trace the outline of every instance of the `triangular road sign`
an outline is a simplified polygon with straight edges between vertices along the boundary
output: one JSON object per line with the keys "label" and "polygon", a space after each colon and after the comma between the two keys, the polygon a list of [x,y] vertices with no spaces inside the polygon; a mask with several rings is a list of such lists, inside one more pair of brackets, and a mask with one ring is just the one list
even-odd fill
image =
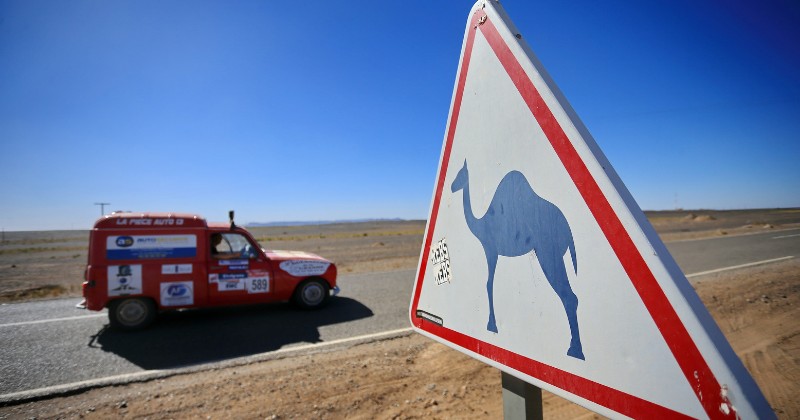
{"label": "triangular road sign", "polygon": [[469,16],[435,187],[410,309],[411,324],[417,331],[522,379],[605,415],[641,418],[687,417],[698,418],[774,417],[770,407],[675,262],[599,148],[501,8],[495,1],[478,1]]}

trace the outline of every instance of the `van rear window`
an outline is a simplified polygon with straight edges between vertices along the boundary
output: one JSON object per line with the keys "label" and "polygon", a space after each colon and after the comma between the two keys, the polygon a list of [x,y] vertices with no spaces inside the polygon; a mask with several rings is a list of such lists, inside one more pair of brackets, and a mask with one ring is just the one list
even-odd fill
{"label": "van rear window", "polygon": [[197,253],[197,235],[120,235],[122,236],[108,236],[106,242],[106,259],[111,260],[133,260],[195,257]]}

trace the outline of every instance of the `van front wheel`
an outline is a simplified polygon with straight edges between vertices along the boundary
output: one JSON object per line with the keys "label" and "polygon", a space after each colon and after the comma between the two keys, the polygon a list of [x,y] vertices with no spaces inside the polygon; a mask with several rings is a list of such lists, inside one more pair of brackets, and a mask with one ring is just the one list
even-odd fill
{"label": "van front wheel", "polygon": [[329,286],[324,280],[318,279],[308,279],[301,283],[296,289],[293,298],[294,303],[305,309],[315,309],[324,305],[327,301],[329,297]]}
{"label": "van front wheel", "polygon": [[139,298],[128,298],[112,301],[109,306],[109,320],[112,328],[127,330],[134,330],[144,328],[154,321],[156,314],[156,307],[153,301],[149,299]]}

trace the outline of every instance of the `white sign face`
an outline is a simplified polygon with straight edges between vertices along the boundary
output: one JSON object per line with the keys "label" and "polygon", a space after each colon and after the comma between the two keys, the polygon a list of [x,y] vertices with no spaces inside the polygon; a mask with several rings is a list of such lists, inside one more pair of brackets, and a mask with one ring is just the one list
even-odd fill
{"label": "white sign face", "polygon": [[683,417],[705,418],[768,417],[773,415],[764,397],[730,347],[686,279],[598,147],[497,2],[478,2],[470,14],[410,310],[411,325],[419,332],[525,380],[607,416],[643,418]]}

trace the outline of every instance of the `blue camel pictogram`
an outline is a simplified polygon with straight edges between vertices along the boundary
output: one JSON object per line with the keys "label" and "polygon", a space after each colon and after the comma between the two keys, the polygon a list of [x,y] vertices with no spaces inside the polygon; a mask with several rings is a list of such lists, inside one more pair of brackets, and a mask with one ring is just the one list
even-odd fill
{"label": "blue camel pictogram", "polygon": [[466,161],[450,187],[453,193],[463,189],[463,205],[466,222],[470,230],[483,246],[488,266],[487,288],[489,305],[489,316],[487,330],[497,333],[493,297],[493,281],[499,256],[516,257],[534,251],[547,280],[562,302],[570,326],[571,340],[567,355],[584,360],[577,319],[578,299],[570,286],[563,258],[568,249],[572,259],[574,272],[577,273],[577,262],[574,243],[570,227],[563,213],[553,204],[536,194],[523,174],[517,171],[512,171],[505,175],[498,186],[487,211],[482,218],[477,218],[472,211],[470,197],[468,169]]}

